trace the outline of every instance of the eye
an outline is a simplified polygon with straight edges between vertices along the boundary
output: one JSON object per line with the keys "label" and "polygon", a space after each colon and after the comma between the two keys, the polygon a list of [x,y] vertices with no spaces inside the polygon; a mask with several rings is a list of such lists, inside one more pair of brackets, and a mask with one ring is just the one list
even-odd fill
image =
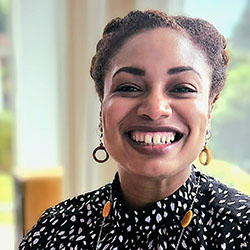
{"label": "eye", "polygon": [[175,86],[170,92],[175,93],[185,94],[186,93],[197,93],[197,92],[196,88],[191,85],[177,85],[179,86]]}
{"label": "eye", "polygon": [[143,91],[138,87],[139,86],[128,84],[120,86],[114,91],[117,92],[122,92],[126,93],[135,92],[139,92]]}

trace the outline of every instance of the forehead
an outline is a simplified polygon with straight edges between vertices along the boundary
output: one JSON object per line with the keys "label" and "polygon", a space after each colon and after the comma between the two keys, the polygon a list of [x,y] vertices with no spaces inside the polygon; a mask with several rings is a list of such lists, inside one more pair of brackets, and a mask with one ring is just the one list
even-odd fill
{"label": "forehead", "polygon": [[129,38],[120,49],[119,49],[111,62],[111,69],[119,65],[125,65],[127,64],[137,66],[143,68],[152,67],[154,63],[165,63],[165,67],[169,67],[180,66],[181,63],[183,67],[184,66],[197,66],[202,72],[202,67],[206,69],[207,72],[209,67],[206,60],[201,51],[193,42],[184,31],[179,31],[169,28],[157,28],[150,30],[144,31]]}

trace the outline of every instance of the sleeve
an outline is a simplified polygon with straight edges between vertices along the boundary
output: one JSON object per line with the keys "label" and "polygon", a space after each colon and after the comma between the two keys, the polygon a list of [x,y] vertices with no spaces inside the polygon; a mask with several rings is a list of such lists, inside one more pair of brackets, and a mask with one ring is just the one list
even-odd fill
{"label": "sleeve", "polygon": [[19,250],[33,250],[37,249],[41,250],[42,249],[46,249],[46,245],[47,239],[51,236],[50,223],[46,223],[50,220],[49,215],[51,209],[47,209],[43,214],[38,221],[31,230],[32,231],[28,232],[19,245]]}

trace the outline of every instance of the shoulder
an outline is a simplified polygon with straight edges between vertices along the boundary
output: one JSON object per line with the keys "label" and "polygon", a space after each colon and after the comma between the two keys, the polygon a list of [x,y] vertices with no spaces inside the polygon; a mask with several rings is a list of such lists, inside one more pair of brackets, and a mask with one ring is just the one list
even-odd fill
{"label": "shoulder", "polygon": [[95,205],[101,205],[106,202],[105,201],[108,194],[110,188],[110,184],[106,185],[93,191],[68,199],[45,211],[43,215],[41,216],[40,220],[42,220],[54,217],[63,217],[79,213],[83,213],[86,210],[88,210]]}
{"label": "shoulder", "polygon": [[36,247],[34,249],[39,249],[48,247],[56,237],[58,243],[64,240],[65,237],[73,239],[72,236],[76,237],[80,231],[83,235],[87,235],[91,228],[95,229],[95,224],[98,223],[98,218],[102,219],[101,215],[103,207],[109,196],[110,184],[108,184],[98,189],[75,197],[64,201],[60,203],[55,206],[48,209],[44,212],[36,224],[28,234],[24,238],[20,244],[19,249],[30,249],[30,247]]}
{"label": "shoulder", "polygon": [[197,207],[193,209],[196,215],[194,222],[197,227],[197,232],[199,231],[202,238],[206,239],[204,244],[213,249],[249,249],[250,227],[250,197],[247,195],[242,193],[237,190],[222,183],[214,178],[201,173],[197,170],[198,174],[200,177],[200,191],[198,195],[198,200]]}
{"label": "shoulder", "polygon": [[223,235],[225,238],[228,237],[233,241],[233,238],[238,239],[241,243],[238,244],[247,244],[250,234],[250,197],[247,195],[242,193],[235,189],[224,184],[212,177],[201,174],[201,206],[202,210],[206,209],[205,210],[204,214],[206,214],[206,225],[214,232],[216,232],[217,236]]}
{"label": "shoulder", "polygon": [[221,211],[226,210],[227,214],[231,214],[233,217],[238,218],[243,221],[249,221],[250,217],[250,197],[247,195],[242,193],[235,189],[224,184],[212,177],[207,175],[201,174],[201,183],[203,187],[202,190],[203,195],[203,199],[208,203],[209,207],[213,207],[217,211]]}

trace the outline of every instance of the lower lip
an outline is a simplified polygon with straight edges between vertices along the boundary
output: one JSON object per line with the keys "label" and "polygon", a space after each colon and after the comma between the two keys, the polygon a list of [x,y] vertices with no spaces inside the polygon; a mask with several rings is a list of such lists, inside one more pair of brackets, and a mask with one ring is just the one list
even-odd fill
{"label": "lower lip", "polygon": [[172,151],[173,147],[177,146],[181,140],[180,140],[177,142],[171,144],[153,145],[146,145],[140,144],[136,142],[135,142],[128,136],[126,136],[128,142],[132,147],[133,148],[140,153],[148,155],[162,155],[168,153],[171,149]]}

